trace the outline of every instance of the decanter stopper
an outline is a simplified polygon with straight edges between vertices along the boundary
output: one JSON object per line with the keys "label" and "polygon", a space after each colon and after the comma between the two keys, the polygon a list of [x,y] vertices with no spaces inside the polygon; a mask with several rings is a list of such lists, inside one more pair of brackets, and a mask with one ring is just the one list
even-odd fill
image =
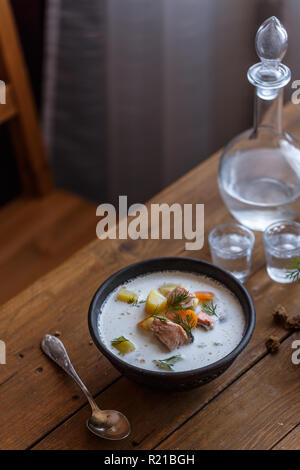
{"label": "decanter stopper", "polygon": [[261,61],[249,68],[247,76],[250,83],[257,87],[257,93],[260,98],[268,100],[274,99],[278,93],[278,90],[286,85],[290,81],[291,73],[289,68],[280,62],[286,53],[288,45],[288,36],[285,28],[275,16],[272,16],[263,23],[257,31],[255,43],[256,51]]}
{"label": "decanter stopper", "polygon": [[286,53],[288,45],[288,36],[286,30],[277,18],[274,16],[265,21],[260,27],[257,32],[256,37],[255,43],[257,54],[262,62],[269,61],[273,61],[278,64],[283,58]]}

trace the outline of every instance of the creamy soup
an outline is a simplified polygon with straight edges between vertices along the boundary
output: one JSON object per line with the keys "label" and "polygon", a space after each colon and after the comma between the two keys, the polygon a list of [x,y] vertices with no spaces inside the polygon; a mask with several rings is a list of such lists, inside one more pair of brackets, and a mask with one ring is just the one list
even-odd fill
{"label": "creamy soup", "polygon": [[[137,295],[127,302],[118,300],[118,294],[122,286],[115,289],[108,297],[104,303],[98,319],[98,326],[101,338],[106,347],[114,354],[126,362],[144,369],[159,371],[166,370],[177,372],[199,368],[215,362],[229,354],[241,341],[245,326],[245,320],[240,303],[236,297],[222,285],[201,275],[174,271],[164,271],[140,276],[127,282],[124,287],[129,291]],[[146,301],[150,291],[166,285],[181,285],[191,293],[200,292],[210,292],[213,296],[213,300],[209,302],[201,302],[192,308],[197,316],[204,310],[209,312],[213,321],[213,326],[209,328],[201,324],[191,330],[193,341],[170,351],[151,330],[147,330],[137,325],[150,315],[145,312],[146,306]],[[116,348],[122,339],[129,340],[132,347],[130,352],[123,354]],[[164,313],[154,311],[151,316],[159,316],[164,317]]]}

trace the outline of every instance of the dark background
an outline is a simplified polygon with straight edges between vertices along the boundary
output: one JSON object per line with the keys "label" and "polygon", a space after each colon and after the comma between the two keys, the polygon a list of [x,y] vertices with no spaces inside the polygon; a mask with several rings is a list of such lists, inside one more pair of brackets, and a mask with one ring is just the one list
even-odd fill
{"label": "dark background", "polygon": [[[45,4],[44,0],[11,0],[11,4],[13,8],[21,39],[23,49],[30,76],[36,102],[40,111],[41,103],[42,73],[44,26],[44,14]],[[11,147],[8,131],[6,125],[1,125],[0,130],[1,153],[0,166],[0,204],[2,205],[20,193],[21,189],[13,151]]]}

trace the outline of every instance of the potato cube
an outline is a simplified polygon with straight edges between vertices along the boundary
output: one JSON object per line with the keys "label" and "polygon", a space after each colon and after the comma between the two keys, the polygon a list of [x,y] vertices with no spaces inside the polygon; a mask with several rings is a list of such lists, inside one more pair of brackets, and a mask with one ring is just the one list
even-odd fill
{"label": "potato cube", "polygon": [[160,287],[159,288],[160,293],[166,297],[168,294],[170,292],[175,289],[175,288],[180,286],[179,284],[175,285],[176,284],[165,284]]}
{"label": "potato cube", "polygon": [[111,342],[112,346],[116,348],[122,355],[124,355],[135,350],[135,347],[133,343],[123,336],[119,336],[121,337],[115,339]]}
{"label": "potato cube", "polygon": [[138,301],[138,295],[122,287],[119,291],[117,297],[118,300],[121,301],[125,302],[129,304],[130,304],[134,303]]}
{"label": "potato cube", "polygon": [[143,320],[138,323],[138,326],[143,328],[148,331],[152,330],[151,329],[152,323],[155,317],[154,316],[150,316]]}
{"label": "potato cube", "polygon": [[145,309],[147,313],[151,315],[155,312],[160,313],[167,309],[167,299],[159,292],[155,289],[154,289],[152,290],[151,290],[147,298]]}

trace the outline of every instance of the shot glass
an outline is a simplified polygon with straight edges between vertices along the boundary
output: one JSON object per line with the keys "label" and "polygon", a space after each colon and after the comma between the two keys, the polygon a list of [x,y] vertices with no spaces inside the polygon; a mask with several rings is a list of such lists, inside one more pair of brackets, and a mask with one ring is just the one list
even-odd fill
{"label": "shot glass", "polygon": [[288,221],[279,221],[267,227],[263,235],[267,271],[270,278],[276,282],[284,284],[291,283],[295,281],[297,277],[297,273],[298,269],[296,260],[300,258],[300,223]]}
{"label": "shot glass", "polygon": [[212,262],[216,265],[230,272],[241,282],[245,282],[249,276],[251,268],[251,261],[253,249],[255,241],[255,237],[253,232],[245,227],[235,223],[228,223],[215,227],[210,233],[208,239],[210,247]]}

